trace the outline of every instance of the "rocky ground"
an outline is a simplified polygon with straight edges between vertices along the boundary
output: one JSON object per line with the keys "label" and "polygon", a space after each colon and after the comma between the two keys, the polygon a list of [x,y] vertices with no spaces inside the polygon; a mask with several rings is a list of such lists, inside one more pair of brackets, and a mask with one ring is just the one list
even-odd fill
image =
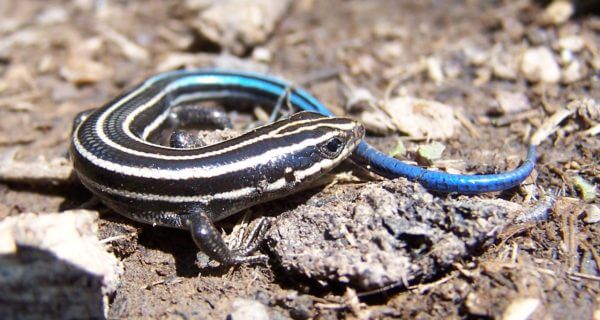
{"label": "rocky ground", "polygon": [[[409,318],[600,319],[600,211],[597,197],[600,119],[600,32],[599,5],[593,1],[312,1],[200,1],[9,1],[0,1],[0,180],[0,314],[1,318],[64,316],[106,316],[112,318],[295,318]],[[368,142],[404,161],[459,173],[493,173],[513,169],[521,163],[531,138],[538,147],[538,162],[532,176],[516,189],[477,196],[439,195],[403,179],[387,181],[370,176],[346,163],[328,183],[286,199],[264,204],[231,218],[221,226],[233,241],[245,231],[240,226],[266,215],[273,223],[260,250],[271,258],[266,265],[246,265],[230,268],[195,263],[197,250],[187,232],[149,226],[130,221],[91,201],[91,195],[71,177],[71,167],[65,158],[72,119],[77,112],[99,106],[153,74],[176,68],[214,67],[270,73],[307,89],[336,113],[361,120],[368,130]],[[238,132],[251,121],[264,121],[271,106],[255,106],[251,111],[230,110]]]}

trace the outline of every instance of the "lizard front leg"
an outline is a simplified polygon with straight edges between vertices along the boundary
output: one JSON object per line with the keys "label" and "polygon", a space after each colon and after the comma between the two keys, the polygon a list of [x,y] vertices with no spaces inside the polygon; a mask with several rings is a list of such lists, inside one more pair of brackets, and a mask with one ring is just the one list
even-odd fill
{"label": "lizard front leg", "polygon": [[263,255],[249,256],[247,254],[251,253],[252,250],[244,250],[240,252],[233,251],[227,246],[220,233],[215,227],[213,223],[207,215],[203,211],[198,211],[188,217],[188,222],[192,237],[197,246],[207,255],[212,259],[217,261],[222,264],[227,265],[232,265],[244,263],[252,263],[263,262],[267,260],[267,256]]}

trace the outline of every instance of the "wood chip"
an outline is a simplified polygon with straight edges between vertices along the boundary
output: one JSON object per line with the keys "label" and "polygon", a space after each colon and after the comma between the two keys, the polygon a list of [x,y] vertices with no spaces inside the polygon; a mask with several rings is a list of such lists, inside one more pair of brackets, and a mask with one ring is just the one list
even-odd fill
{"label": "wood chip", "polygon": [[548,138],[552,134],[558,130],[558,125],[565,119],[570,116],[575,112],[575,108],[569,109],[561,109],[556,112],[550,117],[545,120],[542,125],[531,138],[531,143],[537,146],[544,140]]}
{"label": "wood chip", "polygon": [[13,161],[11,158],[2,157],[4,158],[0,163],[0,181],[21,183],[46,184],[62,184],[70,182],[73,174],[73,168],[71,162],[64,158],[51,161],[41,160],[37,162],[26,163]]}
{"label": "wood chip", "polygon": [[155,71],[159,73],[167,71],[174,70],[184,67],[204,66],[211,63],[214,57],[213,55],[199,53],[198,54],[174,52],[168,54],[160,59],[160,60],[157,64]]}
{"label": "wood chip", "polygon": [[[598,104],[592,99],[583,98],[585,99],[575,100],[571,101],[566,107],[557,111],[543,122],[541,127],[535,132],[531,138],[531,143],[538,146],[540,143],[558,130],[558,126],[563,120],[577,112],[583,118],[591,117],[589,121],[593,121],[596,116],[600,115]],[[582,134],[589,134],[585,130]]]}
{"label": "wood chip", "polygon": [[103,64],[81,56],[71,56],[63,67],[60,68],[59,73],[64,79],[76,85],[81,85],[92,84],[110,77],[113,73],[112,69]]}
{"label": "wood chip", "polygon": [[105,26],[100,27],[99,31],[107,41],[112,42],[118,46],[126,57],[134,61],[145,62],[149,60],[150,56],[149,52],[146,49],[132,41],[122,34],[104,25]]}

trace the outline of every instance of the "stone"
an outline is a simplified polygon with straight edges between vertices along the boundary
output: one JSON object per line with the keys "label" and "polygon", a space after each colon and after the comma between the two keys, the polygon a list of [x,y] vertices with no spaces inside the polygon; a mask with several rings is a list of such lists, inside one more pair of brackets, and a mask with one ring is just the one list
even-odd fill
{"label": "stone", "polygon": [[390,100],[387,105],[389,111],[393,122],[401,131],[415,138],[421,138],[425,137],[433,139],[446,139],[454,136],[459,123],[454,116],[453,107],[436,101],[420,99],[412,97],[397,97]]}
{"label": "stone", "polygon": [[560,80],[561,76],[560,68],[551,51],[546,47],[537,47],[526,50],[522,56],[520,70],[527,80],[535,83],[539,82],[548,83],[556,83]]}
{"label": "stone", "polygon": [[531,105],[528,98],[524,93],[520,92],[512,92],[503,90],[499,90],[495,92],[496,99],[499,107],[499,111],[504,114],[510,114],[522,112],[531,109]]}
{"label": "stone", "polygon": [[6,218],[0,222],[0,306],[0,318],[71,318],[75,319],[94,318],[105,318],[108,308],[109,298],[117,289],[123,269],[119,260],[105,249],[104,245],[98,240],[96,221],[98,217],[97,212],[82,210],[75,210],[59,213],[46,213],[42,214],[28,213]]}
{"label": "stone", "polygon": [[232,304],[232,311],[227,318],[233,320],[266,320],[270,319],[268,311],[266,306],[259,302],[255,300],[236,298]]}
{"label": "stone", "polygon": [[575,11],[574,5],[572,1],[560,0],[555,0],[545,9],[542,15],[542,21],[548,24],[559,25],[565,23],[572,16]]}

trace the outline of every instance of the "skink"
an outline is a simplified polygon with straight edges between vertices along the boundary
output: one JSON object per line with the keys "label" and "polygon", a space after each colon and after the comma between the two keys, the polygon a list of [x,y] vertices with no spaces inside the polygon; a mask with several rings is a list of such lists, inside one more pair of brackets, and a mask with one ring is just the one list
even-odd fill
{"label": "skink", "polygon": [[[426,170],[405,164],[378,151],[361,140],[365,130],[357,123],[346,119],[323,117],[333,115],[324,105],[301,88],[292,88],[288,83],[265,75],[208,69],[172,71],[155,76],[88,115],[74,127],[70,151],[76,172],[83,184],[114,210],[139,221],[190,230],[197,245],[212,258],[226,264],[249,261],[253,257],[234,253],[226,247],[212,223],[255,204],[290,194],[313,180],[323,172],[329,170],[351,154],[354,161],[383,176],[393,178],[402,176],[421,183],[427,188],[440,192],[479,193],[506,189],[517,185],[529,175],[535,162],[535,149],[531,145],[526,161],[519,168],[506,173],[487,175],[456,175]],[[192,149],[170,148],[148,142],[148,138],[166,121],[173,107],[194,101],[211,100],[239,100],[273,105],[279,98],[289,92],[289,103],[298,108],[315,113],[302,113],[215,145]]]}
{"label": "skink", "polygon": [[247,98],[246,91],[235,91],[233,86],[211,85],[221,77],[221,73],[175,73],[154,77],[95,111],[83,114],[75,126],[72,136],[70,155],[79,180],[109,207],[127,217],[144,223],[190,230],[193,238],[199,248],[211,258],[225,264],[234,264],[258,260],[261,256],[248,255],[249,252],[234,252],[228,248],[213,223],[253,205],[288,195],[304,187],[348,157],[362,139],[365,131],[361,125],[349,119],[327,117],[317,113],[306,112],[298,113],[289,118],[251,131],[238,137],[205,147],[188,149],[168,147],[150,143],[147,139],[168,118],[172,106],[192,100],[239,97]]}

